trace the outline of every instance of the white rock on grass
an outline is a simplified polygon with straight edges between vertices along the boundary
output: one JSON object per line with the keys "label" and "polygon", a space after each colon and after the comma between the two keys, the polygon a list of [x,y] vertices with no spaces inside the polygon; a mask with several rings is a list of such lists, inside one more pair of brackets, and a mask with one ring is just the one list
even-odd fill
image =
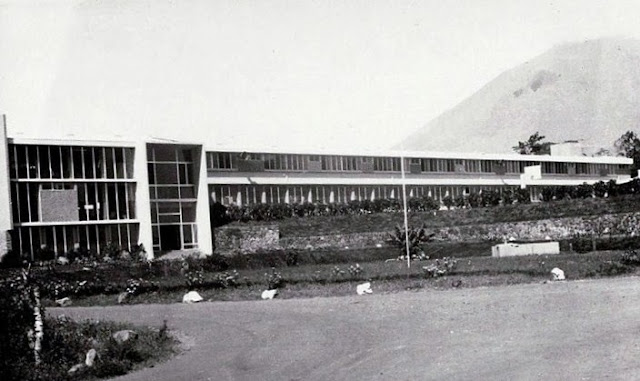
{"label": "white rock on grass", "polygon": [[60,265],[65,265],[69,264],[69,259],[63,256],[61,256],[57,258],[56,262]]}
{"label": "white rock on grass", "polygon": [[372,294],[371,283],[369,282],[367,282],[362,284],[357,285],[356,291],[358,295]]}
{"label": "white rock on grass", "polygon": [[564,271],[556,267],[557,268],[552,269],[551,272],[552,276],[552,280],[557,281],[566,280]]}
{"label": "white rock on grass", "polygon": [[129,295],[127,292],[121,292],[118,296],[117,300],[118,304],[122,304],[127,302]]}
{"label": "white rock on grass", "polygon": [[55,301],[58,306],[64,307],[71,306],[72,304],[72,302],[70,298],[68,297],[63,297],[65,298],[58,299]]}
{"label": "white rock on grass", "polygon": [[274,299],[278,294],[278,290],[276,289],[272,289],[274,290],[267,290],[263,291],[261,295],[262,299],[267,300]]}
{"label": "white rock on grass", "polygon": [[97,353],[95,349],[93,348],[87,352],[85,359],[85,365],[88,367],[92,367],[94,364]]}
{"label": "white rock on grass", "polygon": [[202,301],[203,299],[199,294],[199,293],[195,291],[191,291],[184,295],[182,302],[185,303],[196,303]]}
{"label": "white rock on grass", "polygon": [[73,367],[68,370],[68,374],[72,375],[76,373],[85,367],[85,364],[83,363],[78,363],[77,365],[76,363]]}
{"label": "white rock on grass", "polygon": [[131,330],[122,330],[114,333],[112,336],[116,342],[121,343],[123,343],[129,340],[137,338],[137,334],[135,331]]}

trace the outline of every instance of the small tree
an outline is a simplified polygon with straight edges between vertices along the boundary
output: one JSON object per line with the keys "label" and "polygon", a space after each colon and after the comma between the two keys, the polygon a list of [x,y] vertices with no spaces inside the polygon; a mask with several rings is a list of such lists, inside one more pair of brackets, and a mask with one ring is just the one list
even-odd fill
{"label": "small tree", "polygon": [[525,141],[519,141],[517,146],[513,146],[512,149],[517,153],[525,155],[541,155],[550,153],[550,147],[552,143],[548,142],[543,142],[545,136],[540,135],[538,131],[532,135]]}
{"label": "small tree", "polygon": [[615,141],[614,146],[618,152],[619,155],[622,155],[633,159],[630,176],[634,177],[638,174],[638,170],[640,167],[640,139],[634,131],[628,131]]}

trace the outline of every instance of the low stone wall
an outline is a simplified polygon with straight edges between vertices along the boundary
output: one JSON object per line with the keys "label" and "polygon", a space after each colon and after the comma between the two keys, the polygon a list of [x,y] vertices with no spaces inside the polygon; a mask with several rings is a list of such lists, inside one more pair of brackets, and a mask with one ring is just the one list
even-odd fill
{"label": "low stone wall", "polygon": [[334,248],[341,249],[356,249],[387,246],[390,235],[388,232],[368,232],[366,233],[359,233],[335,235],[329,235],[302,237],[288,237],[280,239],[281,248],[301,250],[324,249]]}
{"label": "low stone wall", "polygon": [[640,234],[640,213],[625,213],[597,216],[564,218],[492,224],[474,225],[443,228],[436,231],[435,240],[459,242],[464,241],[489,241],[502,240],[506,238],[513,238],[517,240],[543,240],[548,237],[555,240],[562,239],[568,239],[578,235],[636,235]]}
{"label": "low stone wall", "polygon": [[279,228],[277,224],[262,224],[258,225],[238,224],[231,224],[226,226],[215,228],[214,232],[216,252],[222,255],[240,252],[241,253],[251,253],[262,250],[276,250],[280,249],[279,236]]}
{"label": "low stone wall", "polygon": [[[597,236],[616,235],[640,235],[640,213],[624,213],[598,216],[564,218],[491,224],[473,225],[432,229],[435,234],[434,239],[438,241],[463,242],[501,241],[510,238],[518,240],[544,240],[548,238],[555,240],[569,239],[577,235]],[[217,252],[221,254],[238,253],[251,253],[263,250],[271,250],[355,249],[391,246],[388,240],[391,232],[375,232],[299,237],[279,237],[279,229],[277,223],[267,224],[250,224],[234,223],[214,230]]]}

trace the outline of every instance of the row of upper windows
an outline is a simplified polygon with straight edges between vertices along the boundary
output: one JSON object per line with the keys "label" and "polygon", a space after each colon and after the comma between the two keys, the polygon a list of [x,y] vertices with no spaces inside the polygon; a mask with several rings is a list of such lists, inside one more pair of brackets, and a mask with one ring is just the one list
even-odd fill
{"label": "row of upper windows", "polygon": [[121,147],[91,147],[71,146],[23,145],[10,144],[8,153],[10,172],[10,178],[15,179],[97,179],[101,178],[112,179],[133,179],[134,149]]}
{"label": "row of upper windows", "polygon": [[[401,172],[401,159],[396,157],[364,157],[356,156],[275,154],[219,152],[207,152],[207,170],[240,170],[238,163],[242,161],[252,161],[260,164],[264,163],[264,170],[285,171],[361,171]],[[553,162],[480,160],[461,159],[407,158],[406,162],[406,172],[458,172],[481,173],[510,173],[514,174],[523,173],[526,166],[542,165],[542,173],[551,174],[568,174],[570,166],[575,166],[575,174],[601,175],[608,174],[629,174],[629,165]]]}

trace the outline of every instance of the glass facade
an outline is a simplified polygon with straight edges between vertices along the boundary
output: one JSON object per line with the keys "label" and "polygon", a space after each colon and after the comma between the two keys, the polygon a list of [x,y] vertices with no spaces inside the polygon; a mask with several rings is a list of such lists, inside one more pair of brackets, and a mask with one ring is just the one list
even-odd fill
{"label": "glass facade", "polygon": [[147,155],[151,209],[151,218],[154,250],[166,251],[198,248],[196,216],[196,189],[197,179],[194,161],[196,153],[192,147],[188,147],[176,145],[148,144],[147,149]]}
{"label": "glass facade", "polygon": [[32,255],[35,250],[51,250],[58,254],[81,248],[97,253],[108,244],[115,244],[125,250],[138,243],[138,226],[135,213],[135,201],[136,185],[133,172],[134,148],[120,147],[19,144],[9,144],[8,149],[10,186],[16,247],[27,256]]}

